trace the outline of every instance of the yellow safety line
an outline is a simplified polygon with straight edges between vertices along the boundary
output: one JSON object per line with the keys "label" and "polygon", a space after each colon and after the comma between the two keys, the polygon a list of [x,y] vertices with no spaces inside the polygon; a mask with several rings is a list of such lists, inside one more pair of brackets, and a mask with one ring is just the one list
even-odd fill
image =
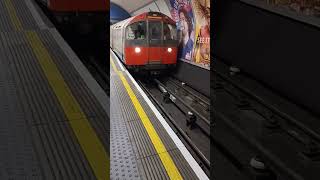
{"label": "yellow safety line", "polygon": [[114,70],[119,76],[136,110],[154,146],[161,160],[163,165],[165,168],[170,179],[178,180],[183,179],[180,173],[172,159],[170,155],[167,151],[161,139],[154,128],[151,122],[137,98],[126,79],[122,73],[122,72],[118,70],[114,63],[112,58],[110,54],[110,58],[111,64]]}
{"label": "yellow safety line", "polygon": [[97,179],[101,180],[105,180],[108,178],[109,164],[109,159],[107,154],[101,142],[97,136],[94,130],[90,124],[86,116],[83,112],[79,104],[73,95],[67,84],[65,82],[56,65],[53,61],[47,50],[38,35],[33,31],[26,31],[25,34],[27,39],[33,50],[44,73],[47,78],[49,83],[60,103],[77,139],[93,170]]}
{"label": "yellow safety line", "polygon": [[[102,143],[95,132],[86,116],[66,83],[63,78],[45,46],[43,44],[40,38],[36,32],[32,31],[25,31],[24,34],[30,45],[46,77],[58,100],[79,143],[97,179],[101,180],[105,180],[109,179],[109,158],[104,147]],[[14,6],[10,0],[4,0],[10,18],[15,30],[20,31],[22,30],[22,26],[20,21],[15,10]]]}
{"label": "yellow safety line", "polygon": [[8,11],[7,11],[10,18],[15,30],[17,31],[21,31],[22,29],[22,25],[15,10],[15,8],[12,2],[10,1],[12,0],[4,0],[5,5]]}

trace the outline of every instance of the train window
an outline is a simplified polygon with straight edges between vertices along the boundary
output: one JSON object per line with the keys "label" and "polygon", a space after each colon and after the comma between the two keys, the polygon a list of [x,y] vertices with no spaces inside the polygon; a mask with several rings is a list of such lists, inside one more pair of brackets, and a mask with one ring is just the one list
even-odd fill
{"label": "train window", "polygon": [[141,40],[146,38],[146,23],[144,22],[137,22],[132,24],[127,27],[126,37],[128,40],[139,39]]}
{"label": "train window", "polygon": [[159,21],[150,21],[149,24],[149,32],[150,40],[161,40],[161,22]]}
{"label": "train window", "polygon": [[163,28],[164,34],[164,40],[177,40],[177,31],[175,26],[170,24],[165,23],[164,26],[164,30]]}

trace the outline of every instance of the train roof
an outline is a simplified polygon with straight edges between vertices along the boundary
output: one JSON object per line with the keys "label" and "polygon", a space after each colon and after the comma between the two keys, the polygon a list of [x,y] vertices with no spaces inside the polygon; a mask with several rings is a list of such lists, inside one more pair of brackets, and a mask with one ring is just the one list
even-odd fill
{"label": "train roof", "polygon": [[146,12],[141,14],[140,14],[129,18],[112,25],[111,28],[117,29],[120,28],[120,29],[129,24],[131,24],[135,22],[142,21],[148,19],[161,19],[161,20],[171,24],[174,24],[175,26],[175,20],[174,22],[171,18],[164,14],[160,12]]}

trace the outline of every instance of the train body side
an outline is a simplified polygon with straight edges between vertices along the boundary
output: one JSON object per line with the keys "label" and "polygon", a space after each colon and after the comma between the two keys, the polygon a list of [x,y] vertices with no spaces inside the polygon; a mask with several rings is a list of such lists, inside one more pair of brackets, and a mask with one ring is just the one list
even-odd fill
{"label": "train body side", "polygon": [[116,24],[111,26],[110,29],[110,45],[111,47],[120,58],[122,62],[125,59],[124,56],[125,55],[124,50],[124,43],[125,43],[124,39],[125,33],[125,29],[127,25],[130,21],[133,18],[127,18],[129,19],[120,22]]}

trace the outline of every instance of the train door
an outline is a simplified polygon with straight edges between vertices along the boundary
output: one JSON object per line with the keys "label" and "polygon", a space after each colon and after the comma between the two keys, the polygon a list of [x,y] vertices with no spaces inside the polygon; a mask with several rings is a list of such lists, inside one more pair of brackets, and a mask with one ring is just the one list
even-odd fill
{"label": "train door", "polygon": [[162,62],[162,48],[163,44],[162,37],[162,22],[158,20],[149,20],[148,25],[148,29],[149,35],[148,33],[149,47],[148,64],[161,64]]}

